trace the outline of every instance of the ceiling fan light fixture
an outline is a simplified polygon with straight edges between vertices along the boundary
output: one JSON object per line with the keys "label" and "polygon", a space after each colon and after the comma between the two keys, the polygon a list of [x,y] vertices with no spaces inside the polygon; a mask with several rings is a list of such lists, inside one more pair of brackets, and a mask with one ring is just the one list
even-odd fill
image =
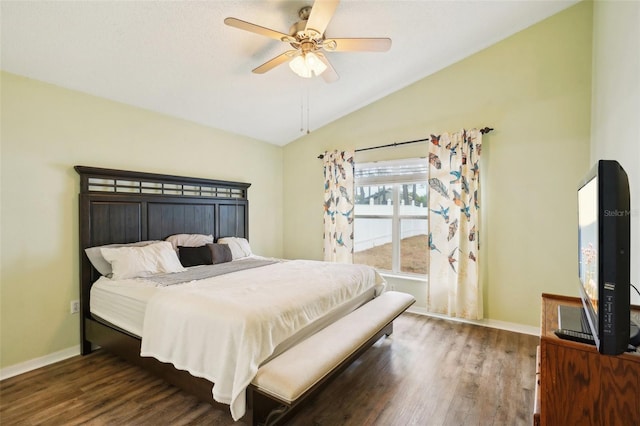
{"label": "ceiling fan light fixture", "polygon": [[323,73],[327,68],[326,64],[313,52],[307,52],[305,55],[305,63],[308,68],[317,76]]}
{"label": "ceiling fan light fixture", "polygon": [[303,55],[298,55],[289,62],[289,66],[294,73],[301,77],[306,78],[312,78],[312,72],[310,68],[308,68]]}
{"label": "ceiling fan light fixture", "polygon": [[311,78],[315,74],[317,77],[327,69],[327,65],[313,52],[307,52],[293,58],[289,63],[289,67],[299,76],[305,78]]}

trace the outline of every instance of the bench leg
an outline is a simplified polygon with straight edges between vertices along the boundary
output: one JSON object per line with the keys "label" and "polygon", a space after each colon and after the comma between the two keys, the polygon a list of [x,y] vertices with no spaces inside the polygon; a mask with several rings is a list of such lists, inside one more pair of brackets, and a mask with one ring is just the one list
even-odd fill
{"label": "bench leg", "polygon": [[250,412],[250,424],[253,426],[269,426],[278,424],[281,419],[286,416],[290,409],[290,407],[263,394],[250,387],[247,390],[248,403]]}
{"label": "bench leg", "polygon": [[393,332],[393,322],[391,322],[391,323],[387,325],[383,331],[384,331],[385,336],[390,336]]}

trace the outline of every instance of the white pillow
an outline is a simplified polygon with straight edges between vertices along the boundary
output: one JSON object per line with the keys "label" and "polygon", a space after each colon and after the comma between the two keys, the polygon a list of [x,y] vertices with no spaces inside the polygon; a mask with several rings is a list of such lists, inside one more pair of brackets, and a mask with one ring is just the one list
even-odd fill
{"label": "white pillow", "polygon": [[168,242],[159,242],[152,244],[140,247],[101,248],[101,252],[104,258],[111,264],[112,272],[112,279],[117,280],[147,276],[158,273],[163,273],[180,272],[186,270],[182,266],[172,245]]}
{"label": "white pillow", "polygon": [[176,234],[168,237],[164,240],[171,243],[176,251],[178,246],[189,247],[200,247],[213,242],[213,235],[197,234]]}
{"label": "white pillow", "polygon": [[246,238],[230,237],[219,238],[218,241],[219,244],[228,244],[232,254],[233,261],[234,260],[250,256],[252,255],[252,252],[249,243]]}
{"label": "white pillow", "polygon": [[247,239],[243,238],[236,238],[236,241],[239,245],[243,252],[246,258],[247,257],[252,255],[252,253],[251,248]]}
{"label": "white pillow", "polygon": [[156,243],[161,241],[155,240],[148,241],[142,241],[124,244],[112,244],[101,246],[90,247],[85,249],[88,258],[96,270],[103,276],[108,276],[112,274],[111,264],[102,256],[101,249],[103,248],[138,247]]}

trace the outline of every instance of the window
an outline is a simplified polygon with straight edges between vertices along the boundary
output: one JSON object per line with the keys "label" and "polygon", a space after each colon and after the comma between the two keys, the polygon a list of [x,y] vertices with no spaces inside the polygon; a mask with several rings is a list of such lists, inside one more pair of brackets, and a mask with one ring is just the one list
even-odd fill
{"label": "window", "polygon": [[416,158],[403,160],[356,164],[355,168],[354,263],[363,263],[385,271],[405,274],[427,274],[428,227],[428,217],[427,196],[428,192],[427,173],[427,163],[425,159]]}

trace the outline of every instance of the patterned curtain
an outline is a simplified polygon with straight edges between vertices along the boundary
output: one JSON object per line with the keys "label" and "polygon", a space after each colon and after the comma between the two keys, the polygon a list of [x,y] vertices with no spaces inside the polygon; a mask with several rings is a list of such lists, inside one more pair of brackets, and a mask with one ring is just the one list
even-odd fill
{"label": "patterned curtain", "polygon": [[482,136],[479,130],[473,129],[468,131],[464,130],[452,134],[432,135],[429,145],[429,191],[428,200],[430,212],[429,229],[429,262],[428,309],[432,312],[470,319],[482,319],[482,293],[479,280],[479,172]]}
{"label": "patterned curtain", "polygon": [[353,152],[347,151],[339,152],[324,152],[324,187],[325,191],[324,198],[324,261],[344,263],[352,263],[353,259],[354,222],[354,169]]}

